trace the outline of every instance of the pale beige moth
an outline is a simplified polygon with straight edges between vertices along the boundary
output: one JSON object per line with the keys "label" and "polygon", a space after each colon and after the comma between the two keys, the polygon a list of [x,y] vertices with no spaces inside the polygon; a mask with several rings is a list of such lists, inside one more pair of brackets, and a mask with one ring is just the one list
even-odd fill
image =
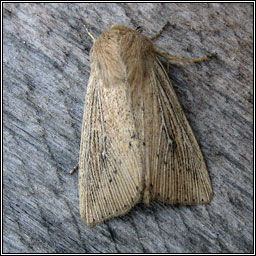
{"label": "pale beige moth", "polygon": [[171,84],[167,74],[160,61],[159,56],[169,60],[196,62],[208,59],[212,54],[198,59],[186,59],[173,56],[159,50],[152,44],[152,40],[158,37],[160,33],[150,38],[133,29],[120,25],[115,25],[105,31],[96,39],[87,31],[94,40],[90,53],[91,71],[86,94],[82,127],[79,162],[79,196],[81,216],[89,226],[93,226],[113,217],[127,213],[134,205],[140,202],[149,203],[153,200],[158,200],[164,203],[193,204],[204,204],[211,201],[213,193],[206,165],[200,149]]}

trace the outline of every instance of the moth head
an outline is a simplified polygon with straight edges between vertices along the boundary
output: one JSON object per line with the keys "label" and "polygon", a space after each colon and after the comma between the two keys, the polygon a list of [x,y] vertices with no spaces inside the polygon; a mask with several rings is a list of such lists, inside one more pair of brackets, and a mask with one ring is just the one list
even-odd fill
{"label": "moth head", "polygon": [[97,63],[97,69],[102,71],[105,79],[109,81],[120,81],[124,79],[131,83],[140,83],[145,79],[145,75],[152,65],[155,56],[153,44],[149,38],[137,31],[123,25],[117,24],[104,31],[96,40],[91,50],[91,63]]}

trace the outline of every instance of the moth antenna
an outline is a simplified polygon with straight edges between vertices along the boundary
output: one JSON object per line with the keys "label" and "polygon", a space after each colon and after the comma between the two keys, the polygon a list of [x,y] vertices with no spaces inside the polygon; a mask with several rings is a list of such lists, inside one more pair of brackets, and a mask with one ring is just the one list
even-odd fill
{"label": "moth antenna", "polygon": [[80,17],[81,22],[82,22],[85,29],[88,34],[93,40],[94,43],[96,41],[96,39],[86,26],[84,20],[81,18]]}
{"label": "moth antenna", "polygon": [[167,28],[170,24],[170,23],[168,20],[166,23],[154,36],[150,37],[150,38],[152,41],[156,39],[162,34],[163,30]]}

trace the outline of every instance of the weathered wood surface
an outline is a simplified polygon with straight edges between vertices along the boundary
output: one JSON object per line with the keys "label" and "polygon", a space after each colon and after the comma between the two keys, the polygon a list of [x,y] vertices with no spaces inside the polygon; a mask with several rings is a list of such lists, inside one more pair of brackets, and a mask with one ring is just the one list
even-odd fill
{"label": "weathered wood surface", "polygon": [[[118,4],[101,3],[73,4],[31,4],[5,3],[3,11],[3,65],[3,240],[3,253],[86,253],[113,252],[225,253],[246,253],[253,252],[253,4],[248,3],[210,4],[149,3]],[[151,35],[158,31],[166,21],[170,21],[171,25],[155,43],[160,47],[175,55],[191,57],[201,56],[213,51],[219,54],[217,59],[197,64],[176,64],[171,66],[170,75],[175,90],[203,151],[213,185],[214,195],[213,201],[209,205],[197,206],[179,206],[154,204],[150,207],[140,204],[125,216],[115,218],[90,230],[79,217],[78,187],[77,174],[70,176],[68,171],[78,162],[81,124],[86,87],[90,71],[89,52],[92,42],[80,22],[79,17],[84,18],[93,34],[97,36],[105,29],[116,23],[121,23],[134,28],[139,25],[143,26],[145,34]]]}

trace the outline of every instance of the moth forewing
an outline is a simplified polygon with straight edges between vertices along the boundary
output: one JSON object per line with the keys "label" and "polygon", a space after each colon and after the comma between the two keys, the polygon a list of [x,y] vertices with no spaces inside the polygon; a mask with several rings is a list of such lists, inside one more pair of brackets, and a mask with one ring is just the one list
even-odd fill
{"label": "moth forewing", "polygon": [[92,226],[112,217],[125,213],[140,201],[147,203],[154,199],[172,203],[193,204],[210,202],[212,195],[211,184],[201,151],[176,96],[168,77],[156,55],[158,51],[154,47],[150,39],[136,31],[121,25],[116,25],[105,31],[95,41],[90,54],[91,62],[91,72],[87,90],[83,119],[79,161],[79,194],[81,215],[88,225]]}
{"label": "moth forewing", "polygon": [[[154,122],[158,122],[158,130],[154,130],[154,137],[156,137],[160,144],[155,148],[155,144],[152,145],[153,158],[152,167],[154,162],[159,168],[152,168],[152,182],[153,192],[154,196],[164,202],[188,204],[208,203],[212,198],[212,191],[211,184],[206,166],[201,151],[187,120],[168,77],[161,63],[158,59],[154,64],[154,71],[150,73],[153,75],[152,82],[157,100],[153,101],[159,106],[159,111],[154,118]],[[161,150],[157,155],[157,148]],[[153,185],[158,183],[158,187]]]}
{"label": "moth forewing", "polygon": [[[84,112],[80,150],[79,167],[79,187],[80,209],[81,215],[88,225],[92,226],[103,221],[113,216],[117,216],[126,212],[135,204],[140,200],[140,196],[142,192],[144,171],[142,165],[141,152],[136,129],[134,121],[133,112],[129,103],[130,94],[125,75],[120,61],[112,62],[111,66],[116,72],[106,70],[100,66],[105,65],[109,66],[106,59],[98,63],[98,58],[104,58],[99,52],[102,45],[96,42],[93,47],[91,57],[91,72],[87,92]],[[113,45],[111,49],[116,55],[118,45]],[[106,58],[110,58],[107,54]]]}

